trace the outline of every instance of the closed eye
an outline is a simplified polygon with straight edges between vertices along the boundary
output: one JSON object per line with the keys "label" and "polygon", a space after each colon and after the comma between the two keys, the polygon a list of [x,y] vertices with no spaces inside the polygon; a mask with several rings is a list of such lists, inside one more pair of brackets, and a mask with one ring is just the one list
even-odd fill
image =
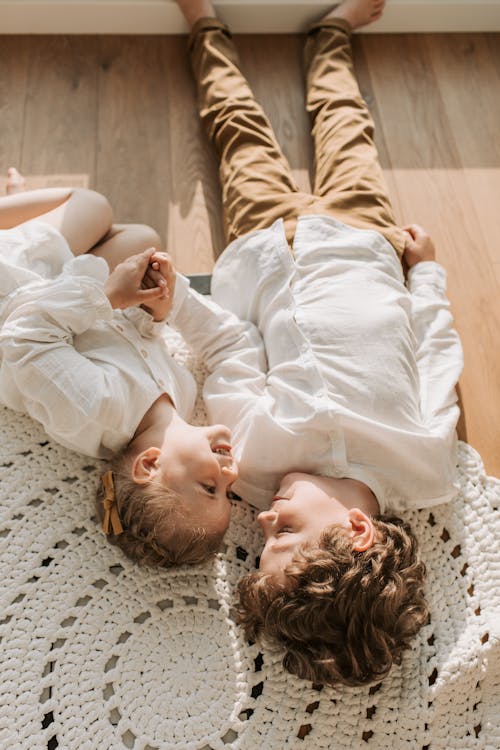
{"label": "closed eye", "polygon": [[278,536],[282,534],[293,533],[293,532],[292,528],[288,527],[282,527],[277,530],[276,535]]}
{"label": "closed eye", "polygon": [[214,485],[210,485],[202,483],[201,485],[204,491],[208,494],[212,496],[216,495],[216,486]]}

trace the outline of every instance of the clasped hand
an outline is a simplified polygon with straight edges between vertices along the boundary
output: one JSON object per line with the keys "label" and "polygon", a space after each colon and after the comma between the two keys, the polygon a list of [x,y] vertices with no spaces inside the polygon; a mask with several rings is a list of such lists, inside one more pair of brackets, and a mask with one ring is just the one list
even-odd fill
{"label": "clasped hand", "polygon": [[140,306],[152,315],[155,321],[164,320],[172,307],[175,287],[175,272],[169,254],[150,248],[142,252],[130,257],[118,265],[109,276],[104,285],[104,291],[114,309],[122,309],[133,306]]}
{"label": "clasped hand", "polygon": [[435,248],[432,240],[426,231],[419,224],[412,224],[401,227],[405,233],[405,242],[404,259],[406,262],[409,269],[420,262],[427,261],[431,261],[435,260]]}

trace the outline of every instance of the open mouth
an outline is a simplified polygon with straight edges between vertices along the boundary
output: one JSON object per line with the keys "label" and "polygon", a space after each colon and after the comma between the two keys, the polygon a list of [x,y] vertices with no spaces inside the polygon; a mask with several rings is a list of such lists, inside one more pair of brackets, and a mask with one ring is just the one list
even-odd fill
{"label": "open mouth", "polygon": [[226,444],[222,445],[223,444],[219,444],[212,447],[212,452],[216,453],[217,454],[230,457],[231,455],[231,446]]}

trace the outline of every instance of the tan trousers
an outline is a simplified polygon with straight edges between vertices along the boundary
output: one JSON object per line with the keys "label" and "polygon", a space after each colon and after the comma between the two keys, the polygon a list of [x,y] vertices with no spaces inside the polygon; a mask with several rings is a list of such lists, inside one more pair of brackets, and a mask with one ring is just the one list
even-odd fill
{"label": "tan trousers", "polygon": [[197,84],[200,115],[219,155],[225,230],[228,242],[253,230],[269,227],[277,218],[284,218],[288,242],[292,244],[298,215],[307,214],[326,214],[354,227],[376,229],[392,244],[401,257],[404,249],[404,234],[396,224],[373,139],[373,122],[360,94],[353,70],[349,24],[340,18],[317,23],[310,29],[305,48],[305,63],[307,79],[307,108],[311,116],[315,155],[315,176],[312,194],[301,191],[295,183],[290,167],[277,142],[270,123],[254,96],[240,69],[238,57],[228,28],[216,19],[199,20],[193,29],[189,44],[192,67]]}

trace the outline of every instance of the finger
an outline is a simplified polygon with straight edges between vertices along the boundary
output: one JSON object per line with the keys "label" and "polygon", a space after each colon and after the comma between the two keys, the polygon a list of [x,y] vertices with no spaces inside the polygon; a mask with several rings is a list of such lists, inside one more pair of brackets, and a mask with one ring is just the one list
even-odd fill
{"label": "finger", "polygon": [[141,288],[144,289],[148,289],[156,287],[157,285],[154,280],[153,280],[146,274],[145,274],[141,282]]}
{"label": "finger", "polygon": [[427,232],[421,225],[415,223],[410,225],[412,230],[412,234],[413,234],[415,240],[423,239],[429,236]]}
{"label": "finger", "polygon": [[153,269],[149,266],[143,278],[147,278],[156,286],[167,287],[167,281],[162,273]]}
{"label": "finger", "polygon": [[404,231],[408,234],[409,234],[412,239],[416,239],[417,233],[416,234],[417,226],[419,225],[413,224],[409,224],[402,227],[403,231]]}
{"label": "finger", "polygon": [[404,252],[408,252],[415,251],[416,247],[414,240],[408,235],[405,240]]}
{"label": "finger", "polygon": [[151,263],[155,270],[161,270],[165,276],[169,270],[173,269],[173,265],[172,260],[168,253],[157,251],[159,252],[155,252],[151,259]]}
{"label": "finger", "polygon": [[151,258],[155,251],[155,248],[151,247],[131,257],[129,260],[134,263],[135,268],[138,270],[143,270],[145,272],[150,263]]}
{"label": "finger", "polygon": [[171,256],[167,253],[165,251],[155,250],[154,255],[153,253],[152,259],[155,260],[159,261],[160,263],[167,262],[171,261]]}
{"label": "finger", "polygon": [[405,250],[406,250],[415,245],[415,241],[413,236],[409,229],[405,227],[401,229],[403,230],[404,236]]}
{"label": "finger", "polygon": [[158,287],[154,287],[150,289],[141,289],[137,291],[137,296],[141,303],[154,300],[161,298],[166,298],[165,291],[164,289]]}

